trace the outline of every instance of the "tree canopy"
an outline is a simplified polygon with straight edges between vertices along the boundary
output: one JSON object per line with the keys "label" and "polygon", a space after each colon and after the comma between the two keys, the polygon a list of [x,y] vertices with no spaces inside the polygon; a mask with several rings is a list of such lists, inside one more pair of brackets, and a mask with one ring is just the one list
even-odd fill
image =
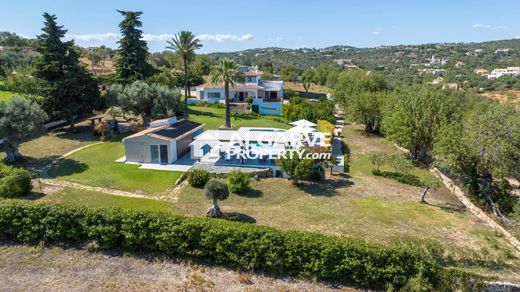
{"label": "tree canopy", "polygon": [[42,80],[41,95],[43,96],[42,103],[43,108],[51,118],[67,119],[73,128],[74,120],[77,116],[89,114],[95,109],[102,107],[103,103],[100,97],[99,90],[96,82],[88,72],[78,63],[79,53],[74,47],[73,41],[69,41],[63,42],[62,39],[65,35],[66,31],[63,26],[59,26],[56,22],[56,16],[45,13],[43,14],[45,21],[42,29],[43,33],[37,37],[37,50],[40,54],[35,64],[35,76]]}
{"label": "tree canopy", "polygon": [[149,54],[146,41],[142,40],[142,30],[139,28],[143,25],[140,19],[142,12],[130,11],[118,11],[124,18],[122,22],[119,25],[122,38],[118,41],[119,47],[117,51],[116,70],[119,82],[127,84],[137,80],[142,80],[152,75],[154,71],[152,65],[148,61]]}
{"label": "tree canopy", "polygon": [[0,137],[2,137],[6,146],[6,162],[12,162],[21,157],[17,146],[23,141],[34,137],[44,132],[44,128],[43,125],[47,117],[44,111],[39,107],[37,103],[33,103],[21,97],[14,96],[9,102],[0,101]]}
{"label": "tree canopy", "polygon": [[397,98],[392,101],[392,105],[383,119],[383,131],[387,138],[410,151],[412,159],[427,163],[431,161],[431,153],[433,149],[435,139],[437,138],[440,131],[444,126],[460,118],[460,109],[456,98],[449,92],[444,91],[436,87],[421,87],[413,86],[405,89],[397,94]]}

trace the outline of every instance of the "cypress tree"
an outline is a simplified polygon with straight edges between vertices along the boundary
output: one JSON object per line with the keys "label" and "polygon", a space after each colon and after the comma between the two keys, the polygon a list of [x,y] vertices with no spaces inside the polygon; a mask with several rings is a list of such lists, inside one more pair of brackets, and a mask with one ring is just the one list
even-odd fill
{"label": "cypress tree", "polygon": [[35,64],[35,75],[42,80],[42,106],[51,119],[66,119],[70,124],[72,130],[74,127],[74,119],[79,116],[90,114],[92,110],[100,108],[103,104],[96,81],[92,77],[88,71],[79,63],[79,52],[74,46],[74,41],[69,41],[63,42],[62,39],[65,35],[67,30],[57,24],[55,15],[44,13],[43,16],[45,20],[42,34],[37,37],[37,45],[36,49],[40,54]]}
{"label": "cypress tree", "polygon": [[145,79],[153,74],[153,66],[147,62],[147,59],[149,54],[146,42],[142,38],[142,30],[138,29],[143,25],[140,19],[142,12],[124,11],[117,11],[125,17],[119,25],[122,38],[118,42],[119,46],[116,67],[117,76],[120,83],[127,84],[132,83],[133,81]]}

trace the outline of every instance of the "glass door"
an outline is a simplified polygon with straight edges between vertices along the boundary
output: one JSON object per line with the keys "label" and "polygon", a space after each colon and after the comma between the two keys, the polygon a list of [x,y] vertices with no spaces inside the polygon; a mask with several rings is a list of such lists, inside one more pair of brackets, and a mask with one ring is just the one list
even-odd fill
{"label": "glass door", "polygon": [[159,163],[159,146],[157,145],[150,145],[151,157],[151,162],[154,163]]}
{"label": "glass door", "polygon": [[164,164],[168,163],[168,150],[167,145],[160,145],[160,162]]}

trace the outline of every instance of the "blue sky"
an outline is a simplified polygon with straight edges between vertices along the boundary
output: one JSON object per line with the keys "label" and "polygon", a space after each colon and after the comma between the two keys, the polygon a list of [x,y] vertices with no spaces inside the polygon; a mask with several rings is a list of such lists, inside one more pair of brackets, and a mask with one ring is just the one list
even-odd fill
{"label": "blue sky", "polygon": [[391,1],[377,0],[352,1],[330,0],[280,0],[250,1],[196,0],[186,1],[88,0],[82,1],[66,0],[0,0],[0,31],[10,31],[27,36],[33,36],[40,33],[43,11],[57,15],[59,23],[67,28],[71,37],[81,46],[104,44],[115,48],[121,16],[116,10],[143,10],[143,29],[151,51],[162,51],[171,35],[181,30],[190,30],[200,37],[204,46],[201,52],[230,51],[271,46],[292,48],[305,47],[322,47],[339,44],[367,47],[383,45],[428,43],[439,42],[464,42],[520,38],[520,0],[442,0],[430,1],[395,0]]}

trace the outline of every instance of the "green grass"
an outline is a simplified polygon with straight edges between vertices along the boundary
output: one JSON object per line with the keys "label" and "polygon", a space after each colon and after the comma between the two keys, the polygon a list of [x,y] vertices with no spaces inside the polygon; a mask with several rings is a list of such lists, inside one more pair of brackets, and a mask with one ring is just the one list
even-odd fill
{"label": "green grass", "polygon": [[[225,118],[225,110],[226,109],[206,106],[190,106],[189,111],[189,118],[194,121],[205,124],[205,129],[210,130],[217,129],[224,124]],[[231,118],[231,123],[236,127],[270,127],[286,129],[290,128],[290,126],[282,116],[269,116],[267,115],[259,116],[251,114],[240,114],[238,118],[234,118],[232,113]]]}
{"label": "green grass", "polygon": [[172,208],[171,203],[154,199],[136,198],[110,195],[104,193],[66,188],[57,192],[46,194],[42,197],[37,199],[39,201],[43,201],[65,203],[63,202],[90,207],[115,207],[125,209],[135,210],[156,211],[171,212]]}
{"label": "green grass", "polygon": [[180,177],[181,173],[168,171],[144,170],[138,169],[139,165],[133,165],[113,162],[124,155],[124,146],[119,142],[107,142],[102,144],[93,146],[73,154],[64,159],[60,160],[54,167],[49,170],[49,175],[53,177],[92,186],[96,186],[146,194],[156,194],[163,193],[173,188],[176,180]]}
{"label": "green grass", "polygon": [[0,101],[9,101],[15,93],[10,91],[0,91]]}

